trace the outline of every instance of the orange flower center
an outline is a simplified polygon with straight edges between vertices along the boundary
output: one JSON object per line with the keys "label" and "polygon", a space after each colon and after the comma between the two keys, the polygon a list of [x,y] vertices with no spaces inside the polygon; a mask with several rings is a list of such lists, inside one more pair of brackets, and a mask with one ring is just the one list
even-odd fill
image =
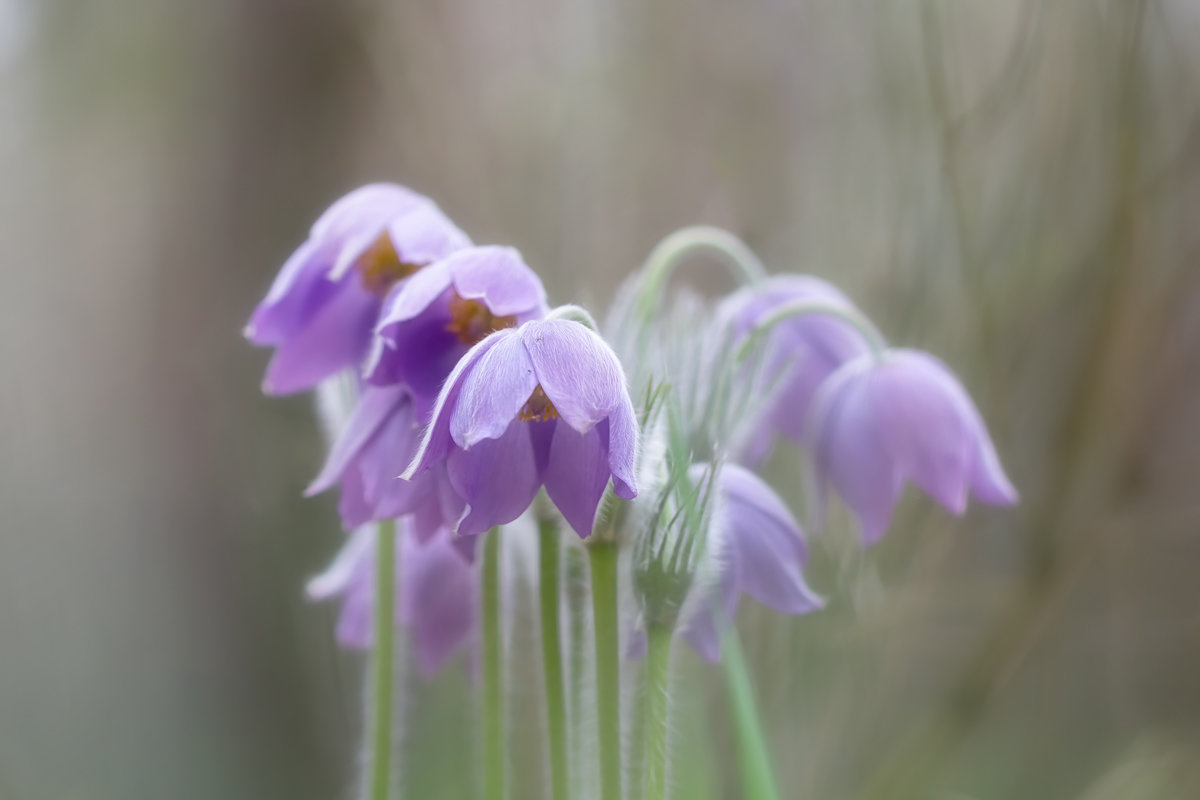
{"label": "orange flower center", "polygon": [[397,282],[412,275],[426,265],[405,263],[401,261],[386,230],[385,230],[359,258],[356,263],[364,286],[373,293],[381,296],[386,294]]}
{"label": "orange flower center", "polygon": [[516,316],[497,316],[492,313],[485,303],[479,300],[461,298],[455,291],[449,305],[451,320],[446,326],[446,330],[452,333],[464,344],[470,346],[480,341],[494,331],[516,326]]}
{"label": "orange flower center", "polygon": [[543,422],[559,418],[560,415],[539,384],[534,390],[519,414],[520,422],[530,422],[534,421]]}

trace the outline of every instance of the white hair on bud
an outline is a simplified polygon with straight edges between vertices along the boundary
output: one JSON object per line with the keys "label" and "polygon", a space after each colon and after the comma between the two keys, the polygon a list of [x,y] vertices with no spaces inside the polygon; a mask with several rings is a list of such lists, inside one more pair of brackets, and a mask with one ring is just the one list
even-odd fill
{"label": "white hair on bud", "polygon": [[358,399],[359,391],[355,374],[349,369],[320,382],[316,388],[315,396],[316,414],[327,442],[331,443],[335,441],[349,418]]}

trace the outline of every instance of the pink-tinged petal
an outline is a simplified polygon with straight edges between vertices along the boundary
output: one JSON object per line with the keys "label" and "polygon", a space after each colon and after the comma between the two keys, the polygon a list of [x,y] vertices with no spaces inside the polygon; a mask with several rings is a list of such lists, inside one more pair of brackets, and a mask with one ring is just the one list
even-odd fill
{"label": "pink-tinged petal", "polygon": [[387,226],[389,236],[401,263],[417,265],[431,264],[462,248],[471,246],[470,238],[448,219],[435,203],[427,200],[399,216],[393,218]]}
{"label": "pink-tinged petal", "polygon": [[481,300],[495,316],[517,315],[535,310],[543,317],[546,312],[546,294],[540,279],[525,263],[515,248],[497,246],[482,246],[461,250],[446,258],[443,263],[452,273],[454,286],[458,294],[465,299]]}
{"label": "pink-tinged petal", "polygon": [[636,471],[639,430],[633,409],[631,404],[621,403],[613,411],[609,418],[598,425],[602,435],[607,434],[607,453],[609,469],[612,475],[614,491],[621,499],[632,500],[637,496]]}
{"label": "pink-tinged petal", "polygon": [[279,345],[295,334],[307,321],[315,311],[337,291],[338,286],[327,278],[329,262],[328,246],[311,239],[304,242],[288,259],[274,281],[266,297],[256,309],[245,331],[246,338],[258,345]]}
{"label": "pink-tinged petal", "polygon": [[555,425],[550,447],[549,460],[543,476],[545,488],[550,498],[582,540],[590,536],[594,528],[596,512],[602,495],[608,483],[610,474],[598,426],[585,434],[578,433],[569,426],[560,422]]}
{"label": "pink-tinged petal", "polygon": [[456,651],[469,642],[474,634],[478,591],[473,567],[456,549],[448,532],[444,530],[426,544],[418,543],[414,537],[404,537],[401,559],[401,621],[410,627],[416,647],[418,671],[425,677],[434,676]]}
{"label": "pink-tinged petal", "polygon": [[541,485],[527,423],[514,421],[503,435],[494,439],[484,439],[468,450],[452,449],[446,461],[447,472],[455,491],[466,501],[468,510],[457,526],[457,533],[464,535],[479,534],[495,526],[509,523],[521,515],[529,506]]}
{"label": "pink-tinged petal", "polygon": [[307,497],[327,490],[339,481],[353,459],[359,456],[363,449],[388,418],[395,413],[407,400],[407,391],[402,387],[366,387],[345,425],[333,445],[321,472],[305,491]]}
{"label": "pink-tinged petal", "polygon": [[973,447],[967,421],[953,390],[946,383],[957,384],[944,366],[927,356],[909,351],[893,351],[885,362],[873,368],[866,381],[876,432],[889,453],[896,468],[902,475],[909,478],[944,507],[956,515],[960,515],[966,510],[969,487],[969,468]]}
{"label": "pink-tinged petal", "polygon": [[484,341],[497,340],[463,379],[461,391],[450,421],[450,434],[459,447],[469,450],[481,441],[500,437],[518,416],[538,385],[529,356],[519,336],[511,329],[505,329],[494,334]]}
{"label": "pink-tinged petal", "polygon": [[416,456],[401,477],[410,480],[418,473],[430,468],[444,459],[453,445],[451,434],[451,420],[460,396],[465,376],[472,371],[483,356],[502,339],[502,332],[498,332],[478,343],[460,360],[443,385]]}
{"label": "pink-tinged petal", "polygon": [[314,318],[292,338],[279,345],[269,365],[263,384],[263,392],[273,395],[282,395],[312,388],[320,381],[348,367],[357,366],[366,352],[374,318],[378,311],[378,300],[353,281],[348,281],[324,305]]}
{"label": "pink-tinged petal", "polygon": [[759,477],[739,466],[730,463],[721,469],[718,480],[721,499],[719,523],[728,542],[727,547],[736,552],[737,584],[741,591],[781,613],[794,614],[806,613],[822,607],[823,602],[806,584],[802,570],[807,558],[807,549],[798,524],[780,498]]}
{"label": "pink-tinged petal", "polygon": [[386,297],[376,330],[386,337],[389,331],[397,324],[414,319],[423,313],[451,287],[452,279],[450,271],[444,262],[437,262],[418,271],[392,288]]}
{"label": "pink-tinged petal", "polygon": [[902,484],[902,477],[875,431],[872,406],[865,384],[866,371],[871,365],[868,358],[847,365],[830,377],[817,393],[810,418],[811,437],[815,444],[816,472],[823,482],[831,482],[859,522],[864,540],[868,545],[877,541],[886,530]]}
{"label": "pink-tinged petal", "polygon": [[632,408],[622,368],[616,355],[601,337],[582,324],[564,319],[548,319],[526,323],[519,329],[539,384],[564,421],[577,431],[583,434],[624,404]]}

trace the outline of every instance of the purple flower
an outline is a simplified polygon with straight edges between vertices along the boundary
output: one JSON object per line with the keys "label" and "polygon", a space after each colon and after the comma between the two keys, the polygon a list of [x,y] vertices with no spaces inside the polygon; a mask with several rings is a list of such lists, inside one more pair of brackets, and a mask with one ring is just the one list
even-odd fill
{"label": "purple flower", "polygon": [[443,461],[454,489],[469,506],[457,527],[459,533],[476,534],[519,517],[542,486],[579,536],[586,537],[592,532],[599,501],[611,477],[616,495],[631,500],[636,494],[633,472],[637,445],[637,426],[622,367],[608,344],[584,325],[563,319],[545,319],[498,331],[479,343],[460,361],[443,386],[418,455],[403,477],[414,478]]}
{"label": "purple flower", "polygon": [[[741,593],[781,613],[802,614],[822,608],[823,600],[811,591],[805,582],[802,571],[808,559],[807,547],[799,526],[786,506],[768,485],[750,471],[735,464],[726,464],[720,468],[708,544],[709,556],[716,567],[715,581],[704,595],[694,600],[681,625],[681,633],[697,653],[712,663],[720,659],[720,625],[734,621]],[[695,483],[705,480],[711,465],[697,464],[690,468],[689,477]],[[714,607],[726,616],[725,622],[714,618]]]}
{"label": "purple flower", "polygon": [[809,423],[815,469],[822,488],[831,483],[859,521],[865,543],[875,543],[884,533],[905,481],[909,479],[953,514],[964,513],[970,492],[986,504],[1007,505],[1017,503],[1018,494],[1005,475],[980,414],[957,379],[943,363],[928,354],[912,350],[891,350],[880,360],[867,356],[844,366],[823,385],[815,398]]}
{"label": "purple flower", "polygon": [[[474,644],[478,595],[478,581],[473,565],[445,528],[424,544],[402,526],[398,526],[396,621],[411,630],[416,650],[418,671],[425,677],[433,676],[460,648]],[[345,648],[363,650],[372,647],[375,558],[375,527],[366,526],[350,534],[345,545],[327,569],[308,583],[307,594],[313,600],[340,598],[342,603],[337,629],[337,640]]]}
{"label": "purple flower", "polygon": [[548,310],[542,283],[513,247],[483,246],[463,249],[427,267],[393,289],[387,299],[376,327],[376,336],[366,370],[366,381],[376,384],[404,383],[411,389],[421,409],[427,413],[448,374],[471,347],[492,332],[543,317]]}
{"label": "purple flower", "polygon": [[[818,313],[808,313],[781,320],[766,336],[763,370],[764,391],[773,390],[761,425],[753,437],[744,460],[748,463],[761,462],[769,452],[777,432],[797,442],[803,442],[805,417],[813,397],[822,381],[846,362],[869,352],[869,345],[851,325],[835,317]],[[729,321],[735,341],[743,341],[776,312],[786,306],[804,303],[814,303],[854,311],[853,303],[835,287],[816,277],[801,275],[778,275],[759,286],[738,291],[723,302],[720,313]]]}
{"label": "purple flower", "polygon": [[444,216],[433,201],[396,184],[373,184],[356,189],[333,204],[313,225],[308,239],[288,259],[245,330],[252,343],[276,348],[262,386],[268,394],[287,394],[306,389],[345,368],[358,366],[366,353],[383,298],[393,286],[425,266],[471,244],[468,238]]}
{"label": "purple flower", "polygon": [[398,385],[385,387],[365,386],[358,402],[334,443],[322,471],[305,492],[309,496],[322,492],[340,483],[339,513],[346,530],[354,530],[369,521],[392,519],[405,514],[413,514],[412,524],[418,538],[426,542],[438,528],[457,520],[463,509],[463,502],[450,487],[442,464],[408,481],[396,477],[409,465],[420,443],[422,427],[417,418],[412,397],[406,386]]}

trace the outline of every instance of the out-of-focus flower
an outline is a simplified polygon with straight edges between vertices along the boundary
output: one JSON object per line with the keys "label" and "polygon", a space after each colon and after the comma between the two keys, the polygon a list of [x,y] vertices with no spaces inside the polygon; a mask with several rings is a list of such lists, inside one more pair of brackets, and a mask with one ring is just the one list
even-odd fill
{"label": "out-of-focus flower", "polygon": [[905,481],[909,479],[949,511],[959,516],[966,510],[969,493],[988,505],[1012,505],[1019,497],[1005,474],[979,412],[957,379],[943,363],[922,351],[890,350],[880,358],[866,356],[844,366],[822,385],[813,404],[809,425],[815,471],[822,490],[831,483],[857,518],[866,544],[876,542],[885,532]]}
{"label": "out-of-focus flower", "polygon": [[397,477],[410,463],[421,440],[421,425],[417,419],[411,394],[406,386],[364,387],[360,399],[334,442],[322,471],[305,492],[311,496],[340,484],[339,514],[346,530],[354,530],[369,521],[390,519],[412,513],[412,525],[417,536],[426,542],[440,526],[454,523],[462,513],[463,502],[450,487],[442,464],[408,481]]}
{"label": "out-of-focus flower", "polygon": [[372,184],[356,189],[333,204],[313,225],[309,237],[286,262],[264,300],[255,311],[244,333],[253,343],[276,348],[262,386],[267,394],[285,394],[304,390],[347,367],[358,367],[364,358],[383,299],[393,286],[427,265],[471,244],[469,239],[440,210],[432,200],[394,184]]}
{"label": "out-of-focus flower", "polygon": [[517,250],[510,247],[484,246],[462,249],[416,273],[390,292],[376,327],[376,335],[366,369],[366,381],[377,385],[404,383],[410,388],[422,412],[429,411],[446,377],[468,349],[494,331],[543,317],[547,311],[545,290],[536,274],[525,264]]}
{"label": "out-of-focus flower", "polygon": [[[478,583],[474,567],[445,528],[424,544],[401,524],[398,528],[396,621],[411,630],[416,652],[418,669],[424,677],[432,676],[461,648],[472,644],[475,638]],[[369,649],[373,642],[373,608],[375,564],[375,526],[364,526],[348,536],[346,543],[328,568],[309,582],[306,593],[313,601],[340,598],[342,603],[337,629],[338,643],[349,649]]]}
{"label": "out-of-focus flower", "polygon": [[470,350],[456,366],[441,391],[418,455],[403,477],[413,479],[444,460],[451,483],[469,507],[457,527],[459,533],[476,534],[517,518],[530,504],[541,485],[580,537],[591,535],[600,498],[611,477],[616,495],[631,500],[636,494],[634,471],[638,428],[621,364],[608,345],[588,327],[573,321],[550,318],[495,332]]}
{"label": "out-of-focus flower", "polygon": [[[808,587],[802,574],[809,555],[801,529],[786,506],[770,487],[753,473],[735,464],[726,464],[719,469],[707,545],[714,574],[707,586],[700,584],[699,596],[690,599],[680,632],[699,655],[712,663],[720,659],[720,623],[713,613],[719,610],[731,625],[742,593],[777,611],[786,614],[803,614],[822,608],[823,600]],[[689,468],[689,478],[695,483],[705,480],[711,465],[697,464]]]}
{"label": "out-of-focus flower", "polygon": [[[822,381],[845,363],[869,352],[869,345],[855,328],[844,320],[823,313],[806,313],[784,319],[776,324],[766,335],[760,380],[764,390],[772,393],[761,422],[751,437],[741,460],[751,464],[759,462],[768,454],[778,432],[797,442],[803,443],[805,418],[813,397]],[[854,304],[834,286],[814,276],[788,274],[772,277],[759,286],[742,288],[721,303],[719,315],[729,323],[735,342],[743,341],[759,328],[775,313],[786,307],[809,303],[853,311]]]}

